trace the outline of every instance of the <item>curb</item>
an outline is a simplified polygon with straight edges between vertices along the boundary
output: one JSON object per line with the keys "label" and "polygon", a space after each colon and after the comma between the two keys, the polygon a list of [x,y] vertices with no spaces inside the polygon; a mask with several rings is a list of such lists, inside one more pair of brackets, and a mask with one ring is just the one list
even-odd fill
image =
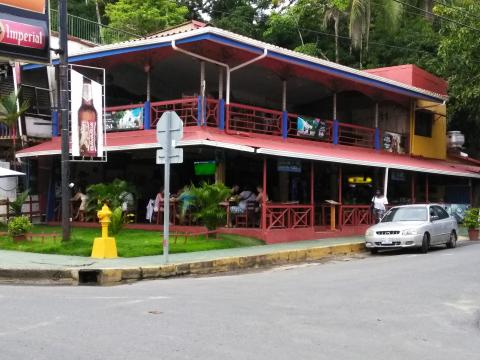
{"label": "curb", "polygon": [[152,279],[162,279],[192,275],[205,275],[232,272],[240,270],[251,269],[321,260],[333,256],[362,252],[366,249],[364,243],[354,243],[304,249],[296,249],[281,251],[265,254],[222,258],[197,262],[138,267],[90,269],[49,270],[37,269],[20,270],[16,269],[0,269],[0,283],[17,283],[59,285],[100,285],[104,286],[117,285],[128,282]]}

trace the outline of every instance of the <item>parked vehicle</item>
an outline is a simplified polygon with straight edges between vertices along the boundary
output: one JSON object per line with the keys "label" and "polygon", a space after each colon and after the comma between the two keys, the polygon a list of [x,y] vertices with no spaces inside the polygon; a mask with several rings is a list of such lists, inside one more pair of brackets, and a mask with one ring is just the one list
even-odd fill
{"label": "parked vehicle", "polygon": [[376,253],[380,249],[411,248],[420,248],[422,253],[428,253],[430,246],[441,245],[445,245],[449,248],[454,248],[456,245],[458,230],[458,225],[456,219],[448,214],[439,204],[427,204],[425,205],[410,205],[394,207],[387,212],[379,223],[367,229],[365,236],[366,246],[372,254]]}

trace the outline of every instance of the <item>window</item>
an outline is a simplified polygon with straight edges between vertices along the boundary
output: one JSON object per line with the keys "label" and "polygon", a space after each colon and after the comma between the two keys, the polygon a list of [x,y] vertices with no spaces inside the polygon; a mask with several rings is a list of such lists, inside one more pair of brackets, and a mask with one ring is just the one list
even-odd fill
{"label": "window", "polygon": [[427,137],[432,137],[432,128],[434,116],[434,114],[428,111],[416,111],[415,116],[415,135]]}
{"label": "window", "polygon": [[434,206],[435,211],[439,219],[444,219],[449,218],[449,214],[442,208],[438,206]]}
{"label": "window", "polygon": [[403,207],[393,208],[389,210],[381,222],[383,223],[388,222],[411,221],[427,221],[427,209],[424,205],[423,207]]}

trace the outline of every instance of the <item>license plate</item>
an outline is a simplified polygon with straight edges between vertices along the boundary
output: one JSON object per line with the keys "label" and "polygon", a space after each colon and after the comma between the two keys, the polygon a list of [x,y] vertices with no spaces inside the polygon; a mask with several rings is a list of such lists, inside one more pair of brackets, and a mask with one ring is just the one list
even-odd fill
{"label": "license plate", "polygon": [[392,245],[393,244],[391,240],[383,240],[382,243],[384,245]]}

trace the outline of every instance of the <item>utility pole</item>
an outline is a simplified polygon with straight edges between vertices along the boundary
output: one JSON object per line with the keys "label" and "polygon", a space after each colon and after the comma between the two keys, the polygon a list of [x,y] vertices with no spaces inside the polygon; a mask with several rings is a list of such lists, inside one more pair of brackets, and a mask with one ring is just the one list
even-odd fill
{"label": "utility pole", "polygon": [[59,108],[61,119],[61,194],[62,198],[61,202],[62,216],[62,237],[63,241],[70,241],[70,200],[69,177],[69,109],[68,76],[68,43],[67,4],[67,0],[59,0],[58,6],[59,20]]}

